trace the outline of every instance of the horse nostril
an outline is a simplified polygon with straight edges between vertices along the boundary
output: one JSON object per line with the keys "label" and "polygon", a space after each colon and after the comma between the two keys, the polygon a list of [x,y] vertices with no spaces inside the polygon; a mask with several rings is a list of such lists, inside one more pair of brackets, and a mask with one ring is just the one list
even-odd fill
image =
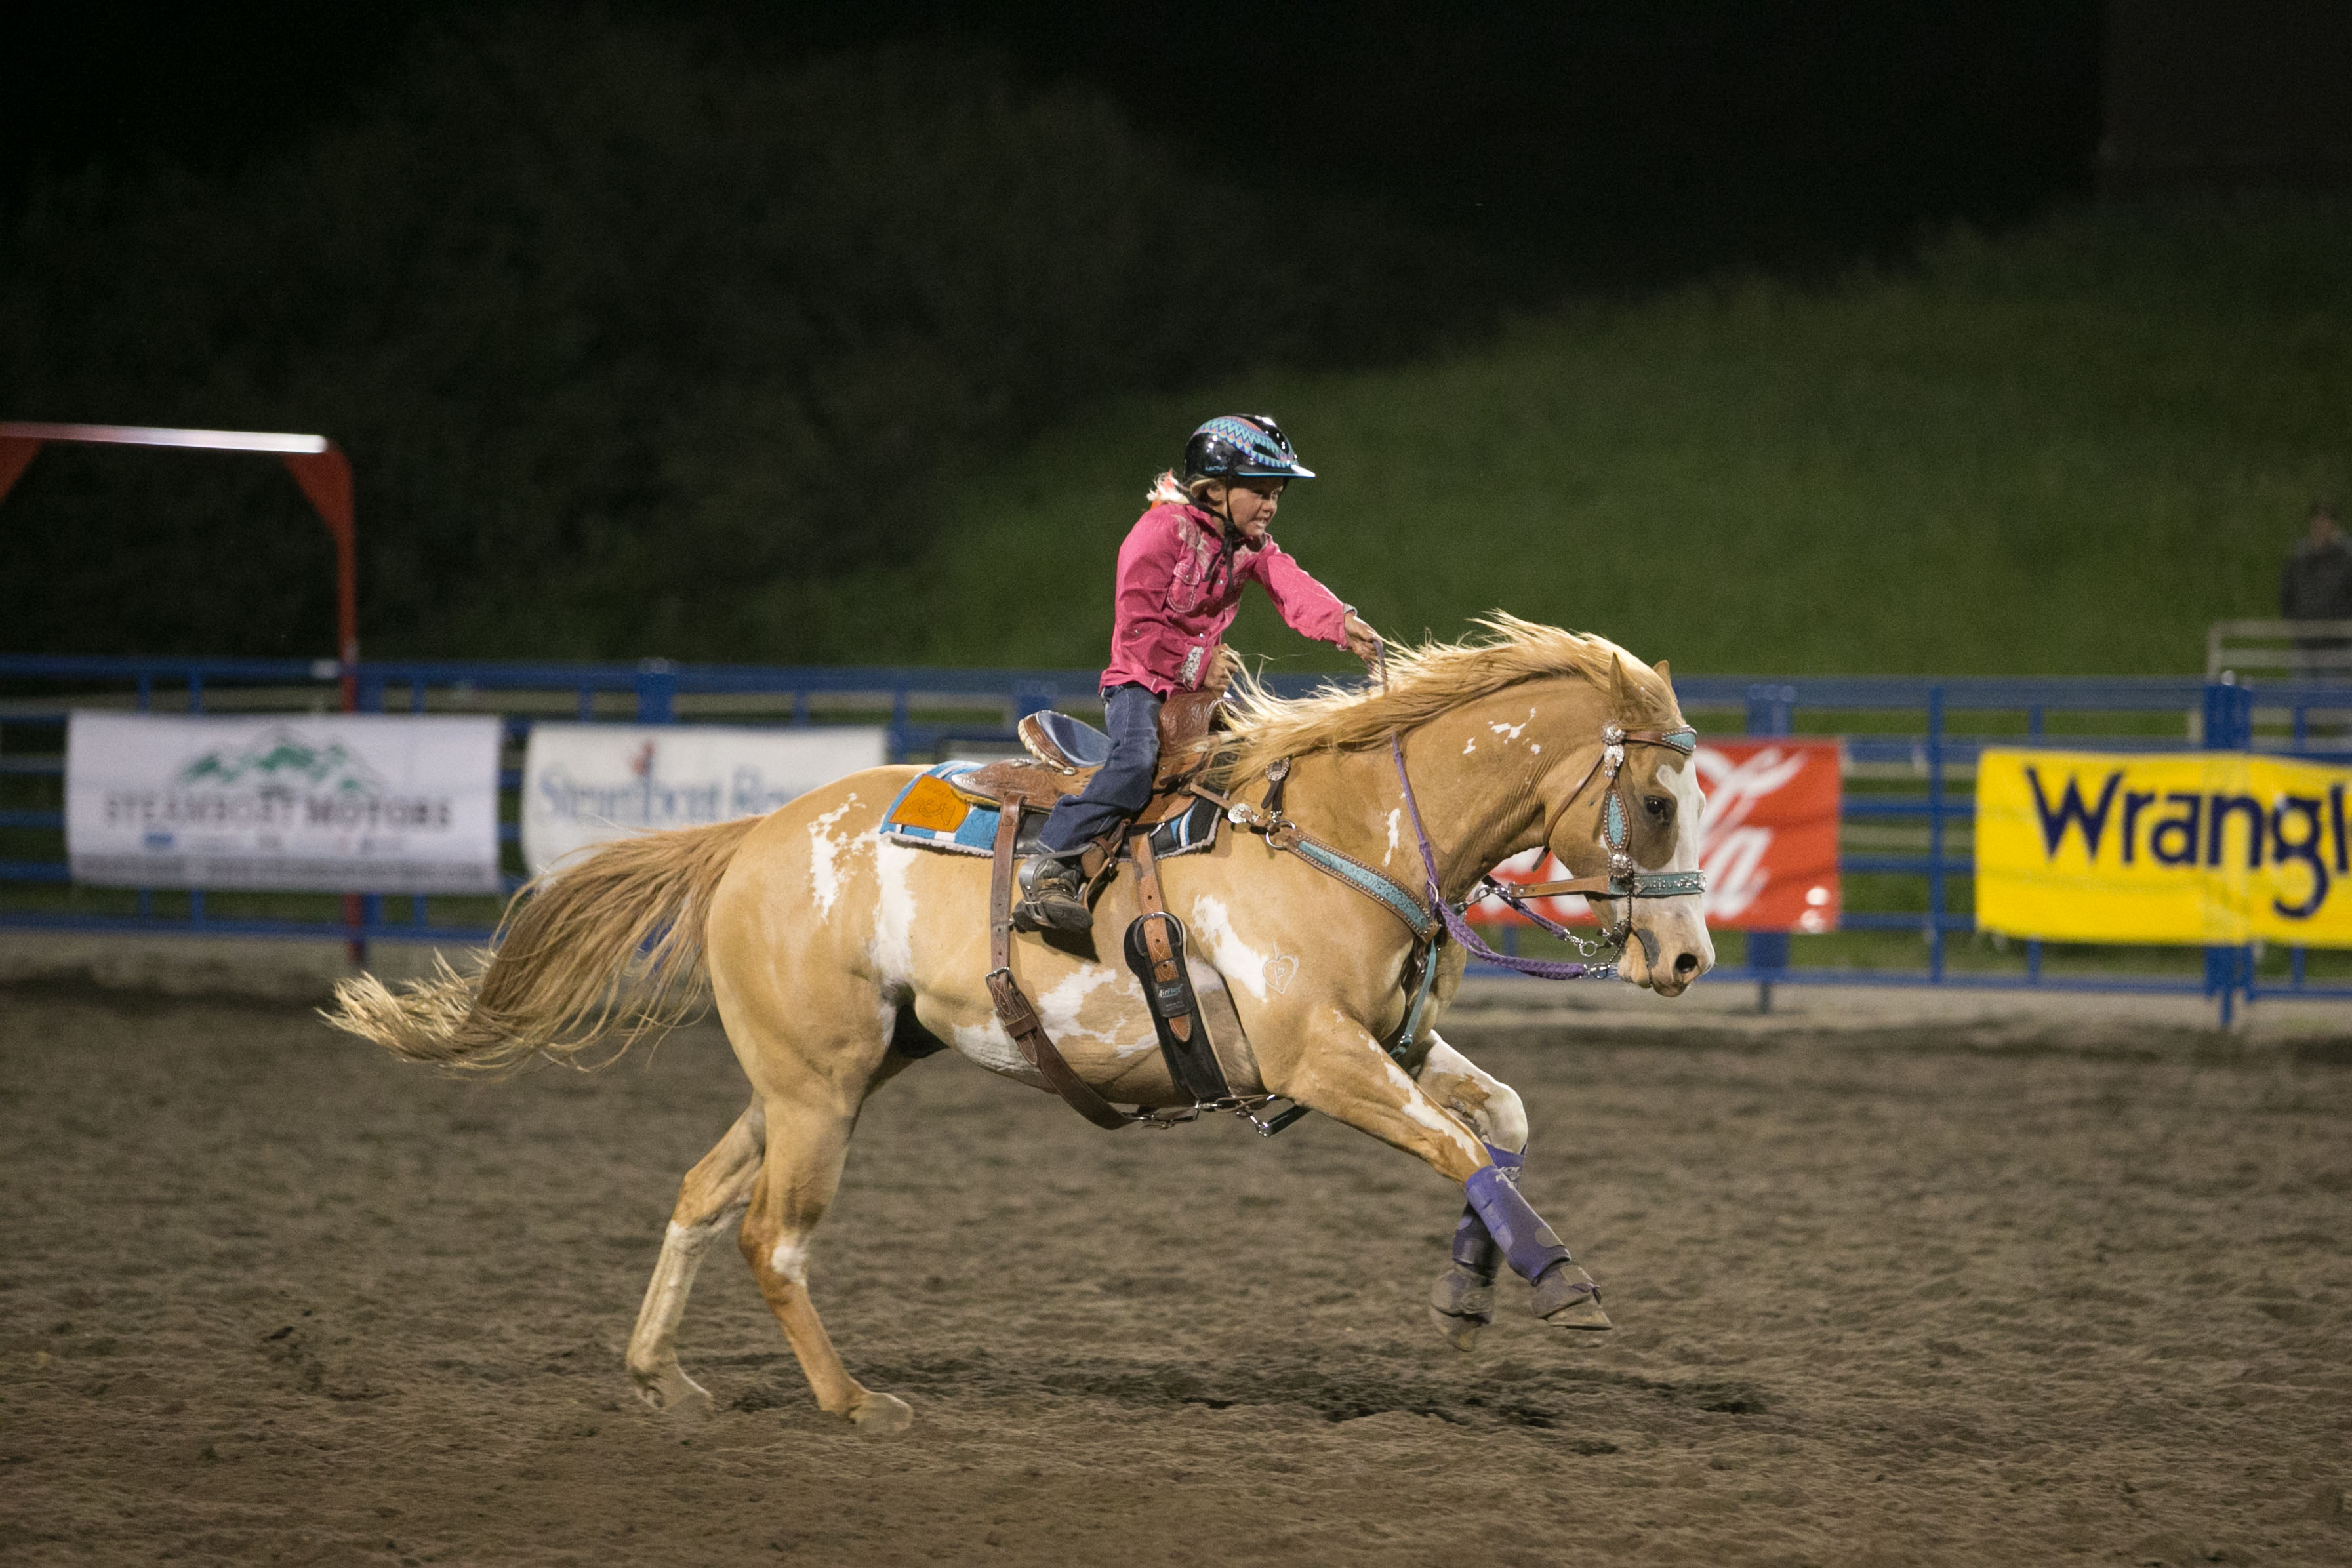
{"label": "horse nostril", "polygon": [[1698,960],[1694,953],[1685,952],[1678,956],[1675,967],[1677,977],[1687,977],[1696,971],[1698,966]]}

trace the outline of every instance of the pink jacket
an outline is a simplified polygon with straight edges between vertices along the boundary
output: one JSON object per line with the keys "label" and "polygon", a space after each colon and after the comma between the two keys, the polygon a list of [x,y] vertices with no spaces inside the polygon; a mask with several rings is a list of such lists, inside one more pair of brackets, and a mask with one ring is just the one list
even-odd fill
{"label": "pink jacket", "polygon": [[1118,555],[1112,660],[1100,677],[1103,688],[1129,683],[1144,685],[1163,698],[1177,689],[1195,689],[1217,643],[1234,618],[1243,586],[1253,580],[1265,589],[1286,622],[1304,636],[1345,646],[1343,626],[1349,609],[1269,538],[1229,551],[1223,543],[1223,522],[1200,507],[1170,503],[1152,506],[1135,524]]}

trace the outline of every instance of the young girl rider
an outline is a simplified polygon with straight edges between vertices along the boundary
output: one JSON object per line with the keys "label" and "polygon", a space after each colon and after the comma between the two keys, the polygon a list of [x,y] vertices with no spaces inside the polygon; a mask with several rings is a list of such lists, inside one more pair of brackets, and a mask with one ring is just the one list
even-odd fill
{"label": "young girl rider", "polygon": [[1040,833],[1041,852],[1024,864],[1020,875],[1022,924],[1083,933],[1093,927],[1076,860],[1086,847],[1130,819],[1149,802],[1158,758],[1158,716],[1171,692],[1197,689],[1212,664],[1247,581],[1265,587],[1286,622],[1305,636],[1341,646],[1370,663],[1380,644],[1371,628],[1275,543],[1269,531],[1286,482],[1313,477],[1271,416],[1215,418],[1195,430],[1187,444],[1181,477],[1163,472],[1118,555],[1111,660],[1100,677],[1111,752],[1083,792],[1059,800]]}

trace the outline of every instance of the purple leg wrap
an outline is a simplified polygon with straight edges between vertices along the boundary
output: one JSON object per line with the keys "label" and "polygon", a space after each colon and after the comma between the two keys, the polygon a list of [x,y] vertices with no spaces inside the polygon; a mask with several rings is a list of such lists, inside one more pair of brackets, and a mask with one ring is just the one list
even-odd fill
{"label": "purple leg wrap", "polygon": [[1474,1207],[1466,1206],[1452,1237],[1451,1261],[1483,1282],[1492,1281],[1496,1276],[1501,1259],[1500,1251]]}
{"label": "purple leg wrap", "polygon": [[1477,1171],[1465,1183],[1471,1208],[1517,1274],[1533,1282],[1555,1264],[1571,1261],[1569,1250],[1520,1195],[1513,1179],[1517,1172],[1496,1165]]}
{"label": "purple leg wrap", "polygon": [[[1467,1205],[1457,1223],[1451,1248],[1452,1261],[1485,1282],[1495,1278],[1502,1255],[1475,1205]],[[1503,1172],[1504,1179],[1516,1183],[1525,1155],[1504,1150],[1489,1144],[1486,1145],[1496,1166]]]}

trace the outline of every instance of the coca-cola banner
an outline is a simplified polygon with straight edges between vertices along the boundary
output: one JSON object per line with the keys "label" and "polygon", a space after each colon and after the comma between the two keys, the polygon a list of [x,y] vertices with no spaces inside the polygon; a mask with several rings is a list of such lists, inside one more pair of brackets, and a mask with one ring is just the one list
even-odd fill
{"label": "coca-cola banner", "polygon": [[[1842,753],[1835,741],[1777,739],[1702,743],[1696,757],[1700,782],[1706,798],[1701,860],[1707,874],[1706,919],[1713,926],[1752,930],[1818,932],[1834,929],[1839,917],[1838,831],[1841,805]],[[1496,880],[1522,883],[1564,879],[1570,874],[1547,853],[1533,851],[1497,868]],[[1580,896],[1536,901],[1532,906],[1556,922],[1590,922],[1592,918]],[[1472,920],[1490,925],[1525,924],[1518,915],[1492,898],[1471,910]]]}

